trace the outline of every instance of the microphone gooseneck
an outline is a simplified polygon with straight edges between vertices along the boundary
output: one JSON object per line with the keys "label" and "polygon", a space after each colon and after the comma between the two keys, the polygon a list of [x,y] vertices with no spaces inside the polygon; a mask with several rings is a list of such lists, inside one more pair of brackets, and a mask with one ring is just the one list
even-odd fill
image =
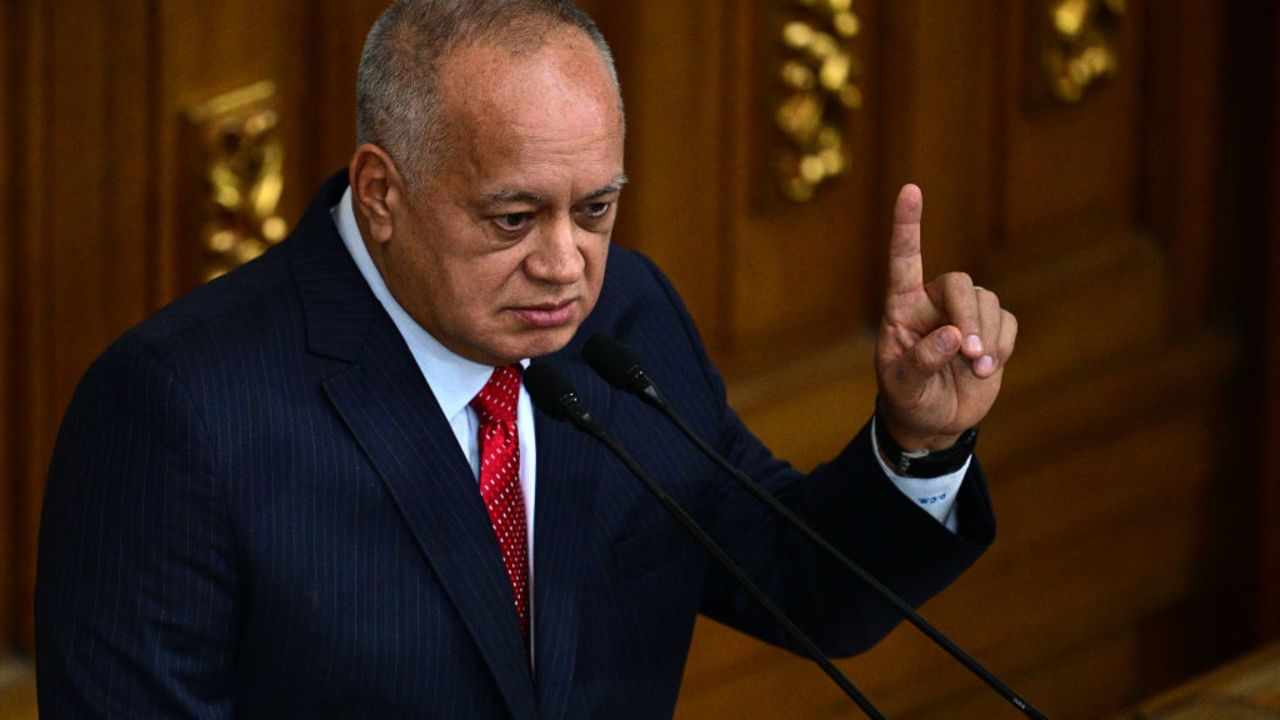
{"label": "microphone gooseneck", "polygon": [[546,362],[535,362],[524,372],[523,381],[535,405],[550,417],[566,421],[605,444],[659,502],[712,556],[788,633],[865,714],[874,720],[887,720],[801,629],[746,574],[686,511],[682,509],[592,417],[588,409],[581,403],[572,385]]}
{"label": "microphone gooseneck", "polygon": [[1048,720],[1044,715],[932,625],[894,592],[816,532],[760,485],[730,463],[698,435],[664,398],[646,371],[640,358],[632,349],[617,339],[603,333],[597,333],[588,339],[583,350],[583,358],[603,379],[618,388],[636,395],[666,416],[700,451],[728,473],[742,488],[766,505],[803,535],[863,581],[879,595],[893,606],[898,613],[1026,716],[1035,720]]}

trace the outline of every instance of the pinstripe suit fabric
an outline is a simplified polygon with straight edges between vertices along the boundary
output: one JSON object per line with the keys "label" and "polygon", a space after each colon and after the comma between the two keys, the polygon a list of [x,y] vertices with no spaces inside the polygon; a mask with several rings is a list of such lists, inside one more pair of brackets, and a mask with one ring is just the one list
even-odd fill
{"label": "pinstripe suit fabric", "polygon": [[[38,684],[43,717],[659,718],[672,712],[697,611],[770,641],[785,644],[780,632],[703,554],[604,450],[569,427],[539,415],[535,585],[536,675],[528,667],[499,550],[469,467],[405,344],[364,283],[338,237],[328,213],[346,186],[341,174],[328,182],[291,238],[253,263],[180,299],[122,337],[87,372],[66,415],[51,468],[41,529],[37,595]],[[657,379],[696,428],[911,602],[923,602],[967,567],[993,539],[994,521],[976,462],[960,499],[961,533],[953,536],[902,496],[877,470],[864,429],[834,461],[805,476],[772,457],[725,406],[722,384],[675,292],[653,265],[637,254],[613,248],[599,305],[569,347],[552,357],[594,411],[679,501],[829,650],[842,655],[866,649],[896,623],[889,610],[737,491],[646,406],[605,386],[577,359],[582,339],[603,329],[646,351]]]}

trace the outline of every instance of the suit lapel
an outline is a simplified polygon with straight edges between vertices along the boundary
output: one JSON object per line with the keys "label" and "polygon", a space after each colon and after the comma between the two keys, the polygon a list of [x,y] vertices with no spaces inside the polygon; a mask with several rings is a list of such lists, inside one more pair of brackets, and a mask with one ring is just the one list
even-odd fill
{"label": "suit lapel", "polygon": [[345,182],[328,182],[299,229],[300,244],[294,248],[293,267],[306,310],[309,348],[315,352],[347,363],[322,383],[329,399],[374,467],[488,664],[514,718],[536,717],[537,709],[526,652],[510,602],[510,586],[501,562],[498,546],[468,463],[402,338],[361,277],[329,218],[328,208],[339,201]]}
{"label": "suit lapel", "polygon": [[[551,719],[565,716],[577,660],[576,653],[579,643],[579,605],[585,558],[590,556],[584,545],[593,538],[587,531],[593,524],[593,505],[605,448],[568,424],[536,411],[535,417],[538,449],[534,592],[536,679],[541,717]],[[586,406],[602,421],[607,413],[608,395],[602,382],[583,363],[570,359],[579,355],[576,343],[549,359],[574,386]]]}

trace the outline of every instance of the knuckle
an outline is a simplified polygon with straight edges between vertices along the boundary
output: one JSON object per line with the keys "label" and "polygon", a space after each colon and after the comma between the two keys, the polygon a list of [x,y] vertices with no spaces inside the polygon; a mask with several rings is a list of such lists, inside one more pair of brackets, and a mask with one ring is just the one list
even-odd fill
{"label": "knuckle", "polygon": [[935,354],[928,346],[928,343],[922,341],[916,345],[914,352],[911,353],[911,361],[918,371],[931,372],[937,361]]}

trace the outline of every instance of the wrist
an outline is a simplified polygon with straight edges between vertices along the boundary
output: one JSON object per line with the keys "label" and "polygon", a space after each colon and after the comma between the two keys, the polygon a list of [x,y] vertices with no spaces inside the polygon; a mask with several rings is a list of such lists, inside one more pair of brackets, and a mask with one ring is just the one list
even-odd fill
{"label": "wrist", "polygon": [[955,445],[964,433],[937,435],[918,436],[902,431],[900,427],[884,418],[884,414],[878,414],[878,422],[883,422],[887,433],[896,446],[906,452],[937,452],[945,450]]}
{"label": "wrist", "polygon": [[874,432],[879,453],[887,465],[900,475],[908,477],[926,478],[937,477],[955,472],[961,469],[975,448],[978,432],[976,426],[958,434],[918,435],[896,432],[887,417],[881,398],[877,396],[876,402]]}

